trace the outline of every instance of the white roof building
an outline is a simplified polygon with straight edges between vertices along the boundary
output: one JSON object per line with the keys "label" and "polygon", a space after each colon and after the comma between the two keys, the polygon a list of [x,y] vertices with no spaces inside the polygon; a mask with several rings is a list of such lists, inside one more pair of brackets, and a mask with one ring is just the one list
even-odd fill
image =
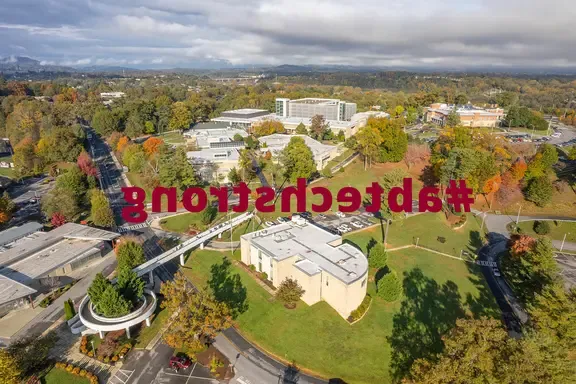
{"label": "white roof building", "polygon": [[241,236],[241,259],[247,265],[254,265],[257,271],[266,273],[273,285],[277,287],[287,278],[296,279],[305,291],[302,300],[310,305],[323,300],[333,307],[345,319],[359,306],[366,294],[368,263],[366,256],[359,250],[350,244],[342,243],[342,238],[314,225],[294,214],[293,221]]}
{"label": "white roof building", "polygon": [[[59,276],[64,275],[81,266],[95,257],[102,256],[104,251],[111,249],[110,244],[119,234],[73,223],[67,223],[49,232],[42,232],[38,231],[31,233],[23,228],[20,232],[27,232],[24,238],[20,238],[11,243],[4,244],[0,252],[0,305],[16,299],[37,292],[30,285],[37,285],[37,279],[48,276]],[[1,237],[5,233],[0,233]]]}
{"label": "white roof building", "polygon": [[[334,157],[338,156],[338,149],[336,146],[324,144],[317,141],[306,135],[297,135],[275,134],[261,137],[259,139],[261,151],[269,151],[273,154],[276,154],[282,151],[289,143],[293,137],[299,137],[303,139],[305,143],[311,150],[318,170],[322,170],[327,163]],[[266,147],[262,146],[265,142]]]}

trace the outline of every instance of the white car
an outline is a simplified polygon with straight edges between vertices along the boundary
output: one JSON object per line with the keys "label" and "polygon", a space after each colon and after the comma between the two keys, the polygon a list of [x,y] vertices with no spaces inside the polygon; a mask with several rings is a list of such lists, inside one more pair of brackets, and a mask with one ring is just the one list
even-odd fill
{"label": "white car", "polygon": [[290,221],[287,218],[283,217],[278,217],[277,220],[278,223],[280,224]]}
{"label": "white car", "polygon": [[337,211],[336,214],[338,217],[343,218],[347,216],[343,213],[339,211]]}
{"label": "white car", "polygon": [[352,230],[350,229],[352,228],[341,226],[337,227],[337,229],[342,233],[346,233]]}
{"label": "white car", "polygon": [[348,230],[349,231],[353,230],[352,229],[351,227],[346,224],[342,224],[341,227]]}
{"label": "white car", "polygon": [[493,270],[494,275],[498,277],[502,276],[501,275],[501,274],[498,268],[496,267],[494,267]]}
{"label": "white car", "polygon": [[266,221],[264,224],[268,227],[270,227],[276,225],[275,223],[270,221]]}
{"label": "white car", "polygon": [[551,137],[556,138],[560,138],[562,134],[560,133],[562,132],[556,132],[552,134]]}
{"label": "white car", "polygon": [[358,228],[363,228],[363,226],[360,222],[356,221],[352,221],[350,224],[355,227]]}

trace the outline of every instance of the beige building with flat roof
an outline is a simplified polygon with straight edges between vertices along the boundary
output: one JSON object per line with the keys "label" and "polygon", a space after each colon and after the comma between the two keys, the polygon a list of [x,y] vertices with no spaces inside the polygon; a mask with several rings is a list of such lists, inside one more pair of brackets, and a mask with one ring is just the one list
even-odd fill
{"label": "beige building with flat roof", "polygon": [[505,118],[504,110],[500,108],[481,108],[469,105],[455,107],[454,105],[435,103],[430,106],[426,112],[426,121],[434,123],[443,126],[445,125],[449,114],[454,111],[460,116],[460,125],[470,127],[495,127],[499,126],[501,121]]}
{"label": "beige building with flat roof", "polygon": [[287,278],[296,279],[305,291],[302,299],[306,304],[311,305],[323,300],[331,306],[344,318],[348,318],[353,310],[357,309],[366,295],[368,272],[368,262],[366,257],[361,251],[349,244],[342,243],[342,237],[331,233],[306,221],[294,214],[293,221],[241,236],[241,260],[247,265],[254,265],[257,271],[265,273],[276,288]]}

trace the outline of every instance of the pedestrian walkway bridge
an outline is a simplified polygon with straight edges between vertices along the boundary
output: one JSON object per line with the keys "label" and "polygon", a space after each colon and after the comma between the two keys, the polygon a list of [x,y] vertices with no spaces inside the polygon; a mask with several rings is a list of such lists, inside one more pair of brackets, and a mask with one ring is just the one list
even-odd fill
{"label": "pedestrian walkway bridge", "polygon": [[158,267],[163,264],[180,256],[180,262],[182,266],[184,263],[184,254],[189,251],[199,246],[202,247],[208,241],[214,237],[219,235],[229,230],[247,220],[251,219],[255,215],[251,212],[247,212],[235,217],[228,221],[215,226],[203,232],[198,234],[192,238],[140,265],[134,268],[134,270],[140,277],[151,272]]}
{"label": "pedestrian walkway bridge", "polygon": [[[145,321],[148,326],[150,326],[150,318],[157,306],[157,300],[153,290],[146,290],[139,308],[126,316],[118,318],[105,318],[99,315],[95,312],[88,295],[85,296],[80,305],[78,313],[75,317],[68,322],[73,333],[92,333],[99,332],[101,339],[106,332],[125,329],[129,338],[130,332],[130,327]],[[227,221],[198,234],[192,238],[140,265],[133,269],[139,276],[150,274],[149,282],[153,281],[152,274],[153,270],[165,263],[178,257],[180,258],[180,263],[184,265],[184,254],[189,251],[199,246],[202,248],[205,243],[214,237],[220,235],[254,216],[253,212],[246,212]]]}

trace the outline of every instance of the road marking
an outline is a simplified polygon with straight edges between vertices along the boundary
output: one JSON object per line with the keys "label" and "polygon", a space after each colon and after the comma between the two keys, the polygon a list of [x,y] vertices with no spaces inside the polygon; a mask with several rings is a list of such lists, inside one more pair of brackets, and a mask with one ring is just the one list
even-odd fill
{"label": "road marking", "polygon": [[[116,384],[113,380],[115,379],[121,383],[123,384],[127,383],[134,372],[134,370],[130,371],[131,370],[125,370],[119,369],[115,374],[107,383]],[[118,373],[120,373],[127,377],[124,380],[118,376],[117,377]],[[128,372],[129,374],[125,373]]]}
{"label": "road marking", "polygon": [[188,379],[187,379],[185,384],[188,384],[188,382],[190,379],[195,368],[197,363],[195,361],[194,365],[191,370],[189,375]]}

